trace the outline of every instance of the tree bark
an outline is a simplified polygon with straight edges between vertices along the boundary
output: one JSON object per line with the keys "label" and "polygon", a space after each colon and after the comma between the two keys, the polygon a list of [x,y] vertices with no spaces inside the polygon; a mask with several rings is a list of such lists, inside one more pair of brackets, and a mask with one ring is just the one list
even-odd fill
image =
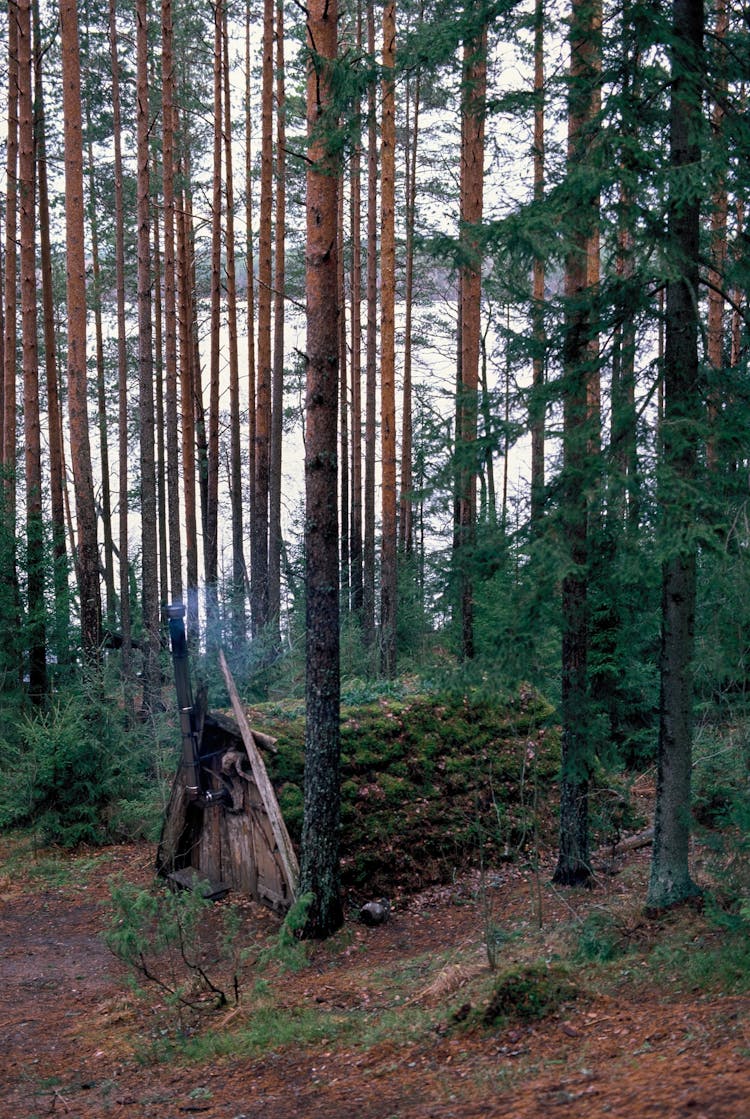
{"label": "tree bark", "polygon": [[161,0],[162,57],[162,147],[164,266],[164,358],[165,392],[167,495],[167,511],[169,546],[170,599],[174,603],[183,603],[181,530],[180,523],[178,385],[178,327],[176,283],[175,136],[175,115],[174,111],[175,83],[173,44],[173,21],[172,0]]}
{"label": "tree bark", "polygon": [[246,637],[245,600],[245,566],[243,536],[243,518],[238,333],[237,293],[235,254],[234,199],[229,66],[228,14],[224,8],[222,27],[223,55],[223,98],[224,144],[226,176],[226,273],[230,404],[229,415],[231,528],[232,532],[232,574],[230,596],[232,642],[235,648],[243,647]]}
{"label": "tree bark", "polygon": [[211,216],[210,349],[207,460],[207,496],[204,547],[204,563],[206,602],[206,638],[208,647],[214,650],[221,644],[220,619],[218,591],[218,511],[220,367],[220,330],[222,287],[221,276],[222,162],[222,0],[218,0],[214,7],[213,106],[213,160]]}
{"label": "tree bark", "polygon": [[395,63],[396,9],[394,0],[388,0],[383,9],[382,90],[381,163],[381,284],[381,358],[381,481],[382,503],[381,528],[381,669],[386,676],[395,676],[397,651],[397,588],[398,580],[397,557],[396,422],[395,369],[395,155],[396,144],[394,67]]}
{"label": "tree bark", "polygon": [[479,365],[481,334],[481,250],[479,244],[479,226],[482,220],[483,203],[484,147],[487,27],[477,31],[465,44],[462,71],[462,119],[460,217],[462,252],[460,287],[461,341],[461,372],[457,420],[458,492],[455,560],[460,591],[461,649],[464,659],[474,657],[474,628],[473,549],[476,532],[476,490],[478,467],[476,451]]}
{"label": "tree bark", "polygon": [[36,249],[35,236],[36,218],[33,104],[32,93],[32,49],[31,0],[18,0],[19,83],[19,180],[22,335],[23,363],[27,554],[26,560],[28,631],[29,693],[33,702],[40,703],[47,690],[45,602],[45,561],[42,502],[42,482],[36,287]]}
{"label": "tree bark", "polygon": [[[256,415],[256,355],[255,332],[255,291],[253,235],[252,119],[251,78],[251,30],[252,16],[251,1],[247,0],[245,12],[245,189],[247,320],[248,368],[248,451],[249,467],[248,520],[252,534],[255,524],[255,456]],[[251,565],[253,561],[252,543],[250,553]]]}
{"label": "tree bark", "polygon": [[282,552],[281,503],[283,425],[285,300],[286,170],[286,115],[284,61],[284,22],[283,3],[278,0],[276,8],[276,210],[274,260],[273,329],[273,352],[269,479],[269,525],[268,614],[271,642],[277,650],[281,645],[280,623],[281,609],[281,558]]}
{"label": "tree bark", "polygon": [[160,640],[157,525],[157,496],[156,491],[152,330],[149,141],[150,115],[149,109],[147,0],[136,0],[136,44],[137,66],[136,107],[137,131],[137,244],[138,364],[139,382],[138,405],[140,448],[140,494],[142,573],[141,597],[143,621],[143,712],[148,714],[157,709],[160,702],[160,674],[158,657]]}
{"label": "tree bark", "polygon": [[274,0],[264,0],[262,49],[261,154],[258,320],[257,389],[255,412],[255,445],[254,454],[255,520],[252,531],[251,576],[252,627],[254,636],[259,636],[268,624],[269,478],[272,399],[272,360],[271,337],[272,277],[273,105],[273,58]]}
{"label": "tree bark", "polygon": [[[187,634],[190,645],[197,644],[199,625],[198,594],[198,553],[196,483],[196,428],[195,383],[193,332],[194,319],[192,299],[191,256],[191,243],[187,194],[188,188],[185,163],[180,161],[184,184],[180,194],[180,203],[177,215],[177,279],[179,354],[180,409],[182,421],[181,443],[185,538],[187,615]],[[174,121],[177,128],[177,113]]]}
{"label": "tree bark", "polygon": [[68,399],[70,426],[71,461],[74,483],[78,539],[76,567],[80,601],[81,638],[85,658],[91,664],[98,664],[101,639],[101,615],[96,511],[89,438],[86,356],[87,325],[86,320],[86,277],[84,227],[83,161],[79,34],[77,6],[72,0],[60,0],[65,166],[66,264],[67,279],[66,290],[68,333]]}
{"label": "tree bark", "polygon": [[305,548],[307,638],[304,809],[300,890],[312,896],[304,931],[306,936],[325,937],[337,929],[343,922],[339,868],[340,785],[339,766],[339,577],[337,487],[338,335],[337,310],[337,232],[339,169],[332,134],[336,122],[330,119],[331,73],[337,54],[337,0],[313,0],[308,9],[307,29],[310,52],[307,88],[308,137],[306,281],[307,319],[307,372],[305,466],[306,501]]}
{"label": "tree bark", "polygon": [[698,488],[698,455],[702,397],[698,345],[698,316],[700,185],[687,190],[680,183],[680,173],[690,172],[700,162],[703,88],[702,57],[704,19],[703,0],[674,0],[671,57],[670,157],[672,187],[668,207],[668,242],[673,278],[667,284],[665,320],[663,458],[661,538],[667,551],[662,573],[661,687],[654,842],[647,902],[651,908],[662,908],[685,900],[698,891],[689,874],[690,803],[693,689],[692,669],[696,592],[695,493]]}
{"label": "tree bark", "polygon": [[[376,87],[373,81],[368,88],[368,164],[367,211],[366,315],[365,453],[363,553],[363,592],[362,625],[363,642],[366,648],[373,648],[375,640],[375,479],[377,376],[377,213],[378,145],[376,115]],[[367,0],[367,53],[373,58],[375,54],[375,25],[373,0]]]}
{"label": "tree bark", "polygon": [[[362,421],[361,344],[362,262],[361,227],[361,178],[362,148],[358,138],[352,153],[350,165],[351,295],[351,359],[350,366],[351,388],[351,501],[350,558],[351,608],[361,622],[363,588],[362,577]],[[362,50],[362,3],[358,0],[356,18],[356,49]],[[356,120],[360,117],[361,101],[357,96],[353,111]]]}
{"label": "tree bark", "polygon": [[68,583],[68,561],[65,533],[65,511],[64,507],[62,429],[58,385],[58,372],[52,266],[44,106],[42,78],[42,53],[38,11],[38,0],[34,0],[33,11],[34,32],[36,121],[35,125],[38,193],[38,215],[40,238],[40,260],[42,291],[44,353],[47,406],[50,499],[54,600],[54,633],[52,645],[59,666],[69,663],[69,633],[70,595]]}
{"label": "tree bark", "polygon": [[112,80],[114,160],[116,294],[118,391],[118,431],[119,511],[118,527],[119,557],[120,621],[122,638],[121,657],[123,679],[126,683],[126,695],[130,694],[129,684],[132,674],[131,618],[129,572],[129,497],[128,382],[125,292],[124,212],[120,82],[116,13],[116,0],[109,0],[109,27]]}
{"label": "tree bark", "polygon": [[5,632],[14,635],[6,647],[0,650],[0,667],[13,678],[22,676],[17,641],[20,625],[20,609],[16,558],[17,376],[18,226],[18,6],[15,0],[8,0],[8,99],[6,160],[3,366],[2,428],[0,432],[0,522],[2,526],[0,537],[0,585],[2,597],[0,604]]}
{"label": "tree bark", "polygon": [[[544,318],[545,276],[545,260],[536,254],[533,261],[532,320],[533,351],[532,368],[532,393],[530,402],[531,458],[531,530],[538,530],[544,507],[545,473],[545,360],[546,340]],[[540,206],[544,198],[545,153],[544,34],[544,0],[535,0],[534,17],[534,131],[533,158],[534,203]]]}
{"label": "tree bark", "polygon": [[[406,211],[404,300],[405,304],[402,413],[401,461],[398,532],[400,549],[407,556],[412,555],[414,542],[413,505],[412,493],[414,486],[413,480],[412,353],[413,292],[414,288],[414,246],[417,190],[417,160],[420,118],[421,68],[417,68],[413,81],[413,94],[410,101],[410,81],[407,85],[407,111],[405,177]],[[423,21],[423,4],[420,4],[418,18],[420,27]],[[413,116],[411,122],[407,121],[409,110],[413,104]]]}

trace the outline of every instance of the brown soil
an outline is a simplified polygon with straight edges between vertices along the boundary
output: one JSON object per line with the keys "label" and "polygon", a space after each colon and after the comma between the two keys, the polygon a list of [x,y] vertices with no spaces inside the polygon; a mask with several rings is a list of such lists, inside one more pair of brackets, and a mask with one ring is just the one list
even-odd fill
{"label": "brown soil", "polygon": [[[157,992],[140,999],[126,986],[124,970],[103,944],[110,881],[115,874],[144,885],[151,880],[153,850],[144,846],[118,847],[58,864],[69,873],[55,882],[28,858],[8,860],[10,840],[0,852],[15,869],[0,880],[0,957],[2,961],[0,1119],[31,1119],[38,1116],[102,1117],[235,1119],[354,1115],[360,1119],[478,1117],[581,1119],[610,1116],[620,1119],[746,1119],[750,1114],[748,999],[667,982],[657,988],[648,956],[655,943],[677,935],[706,943],[716,934],[700,912],[690,911],[647,923],[641,912],[649,851],[630,851],[614,876],[603,876],[595,891],[553,891],[546,866],[537,897],[529,873],[510,864],[493,871],[483,891],[475,874],[396,903],[389,923],[369,930],[352,918],[331,943],[313,946],[302,971],[281,973],[273,963],[262,971],[278,1013],[314,1011],[324,1023],[350,1015],[364,1033],[349,1032],[252,1056],[223,1056],[190,1063],[155,1059],[158,1044],[175,1026]],[[502,964],[564,955],[572,926],[594,906],[616,912],[630,949],[615,968],[597,973],[590,965],[567,973],[579,985],[579,996],[541,1020],[486,1027],[479,1022],[493,988],[484,947],[483,897],[502,927],[515,933],[500,949]],[[206,1030],[239,1038],[258,1005],[258,964],[248,961],[241,1008],[211,1011],[190,1026],[194,1037]],[[250,904],[241,907],[245,942],[266,942],[279,924],[273,916]],[[394,1022],[392,1034],[377,1029],[384,1021]]]}

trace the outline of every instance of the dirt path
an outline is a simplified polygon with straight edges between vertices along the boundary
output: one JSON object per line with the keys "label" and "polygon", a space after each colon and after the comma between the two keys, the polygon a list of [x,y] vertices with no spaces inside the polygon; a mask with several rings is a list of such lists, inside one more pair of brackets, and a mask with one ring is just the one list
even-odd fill
{"label": "dirt path", "polygon": [[[434,891],[399,905],[388,925],[371,931],[352,924],[334,946],[317,946],[305,970],[272,981],[280,1013],[350,1015],[365,1029],[397,1018],[401,1006],[445,976],[445,990],[424,999],[424,1014],[412,1031],[363,1041],[353,1032],[253,1057],[225,1055],[185,1065],[139,1061],[136,1047],[159,1032],[160,1016],[126,990],[122,969],[104,947],[100,934],[108,919],[103,905],[112,874],[143,884],[149,880],[152,853],[144,847],[110,849],[89,866],[81,886],[73,866],[70,881],[57,884],[16,872],[0,880],[0,1045],[0,1119],[67,1116],[77,1119],[172,1119],[193,1115],[216,1119],[356,1116],[360,1119],[480,1117],[585,1119],[612,1116],[616,1119],[750,1119],[750,1040],[747,999],[648,987],[636,974],[623,980],[621,989],[577,999],[540,1023],[466,1032],[453,1024],[452,1015],[477,988],[458,985],[462,976],[478,973],[484,960],[477,894],[467,886]],[[511,870],[497,878],[495,902],[506,921],[520,920],[529,906],[528,886]],[[584,908],[602,900],[589,895],[562,898],[545,891],[545,923],[551,928],[569,918],[571,906]],[[267,935],[269,920],[248,910],[248,935]],[[253,1006],[224,1018],[230,1032],[253,1019]]]}

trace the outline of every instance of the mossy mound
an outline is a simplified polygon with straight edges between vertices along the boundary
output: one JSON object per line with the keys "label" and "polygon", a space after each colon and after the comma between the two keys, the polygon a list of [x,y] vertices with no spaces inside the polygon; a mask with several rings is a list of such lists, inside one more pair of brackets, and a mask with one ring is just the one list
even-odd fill
{"label": "mossy mound", "polygon": [[[559,736],[550,722],[554,710],[539,694],[525,687],[515,697],[503,701],[464,695],[416,695],[342,708],[341,737],[342,763],[342,872],[345,886],[351,890],[387,894],[398,888],[411,890],[448,880],[459,870],[478,859],[481,848],[488,863],[507,850],[532,839],[535,790],[547,791],[559,770]],[[303,808],[304,714],[299,710],[267,705],[251,711],[252,723],[278,739],[278,754],[266,759],[292,839],[299,842]]]}
{"label": "mossy mound", "polygon": [[530,1022],[543,1019],[556,1011],[563,1004],[576,998],[579,992],[562,967],[557,967],[541,963],[534,963],[518,967],[502,975],[496,983],[491,999],[482,1016],[482,1024],[488,1027],[503,1025],[510,1021]]}

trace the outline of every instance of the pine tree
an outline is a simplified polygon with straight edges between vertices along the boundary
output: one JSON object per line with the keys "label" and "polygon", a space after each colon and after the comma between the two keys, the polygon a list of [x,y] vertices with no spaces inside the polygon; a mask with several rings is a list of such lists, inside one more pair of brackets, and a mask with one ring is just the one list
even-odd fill
{"label": "pine tree", "polygon": [[98,663],[101,640],[101,615],[96,511],[89,437],[86,355],[86,275],[84,229],[83,156],[81,94],[80,80],[81,70],[77,5],[69,0],[60,0],[65,160],[65,198],[67,266],[67,321],[68,395],[72,470],[74,482],[78,539],[76,566],[80,603],[81,635],[84,654],[89,662]]}
{"label": "pine tree", "polygon": [[306,277],[307,325],[307,366],[305,476],[306,493],[305,544],[307,645],[306,656],[306,712],[304,806],[300,890],[312,896],[304,931],[307,936],[324,937],[335,931],[343,921],[339,874],[338,836],[340,816],[339,663],[339,576],[337,486],[338,390],[337,237],[339,169],[332,138],[331,73],[337,54],[337,0],[313,0],[308,9],[307,26],[309,52],[307,90],[308,137]]}

